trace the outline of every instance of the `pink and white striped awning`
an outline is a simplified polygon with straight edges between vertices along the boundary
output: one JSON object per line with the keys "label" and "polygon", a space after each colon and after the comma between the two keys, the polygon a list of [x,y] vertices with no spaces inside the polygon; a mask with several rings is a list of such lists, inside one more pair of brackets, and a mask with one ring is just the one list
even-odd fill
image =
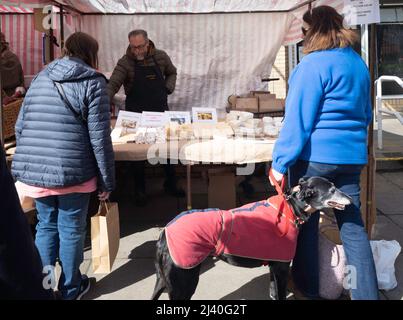
{"label": "pink and white striped awning", "polygon": [[[43,34],[35,29],[35,24],[34,20],[33,9],[26,9],[15,7],[10,7],[0,6],[0,22],[1,30],[5,35],[6,39],[9,44],[11,49],[20,59],[25,75],[30,76],[37,74],[43,67]],[[77,19],[70,14],[65,15],[65,37],[78,29],[76,25]],[[59,28],[55,28],[55,35],[58,40],[59,45],[60,42]],[[60,55],[60,48],[55,48],[55,56]],[[19,12],[17,9],[23,10]],[[7,10],[6,12],[1,10]]]}
{"label": "pink and white striped awning", "polygon": [[0,5],[0,13],[33,13],[33,9],[20,7],[10,6],[8,6]]}
{"label": "pink and white striped awning", "polygon": [[[56,0],[52,1],[46,0],[9,0],[4,2],[11,6],[29,8],[47,4],[61,4],[69,6],[84,14],[89,13],[98,13],[131,14],[140,13],[145,14],[160,13],[197,13],[232,12],[250,12],[263,11],[267,12],[274,11],[289,11],[301,4],[307,2],[307,0],[212,0],[145,0],[141,1],[111,0],[106,1],[94,0]],[[314,6],[323,1],[317,0],[312,0]],[[330,3],[331,1],[324,1]]]}
{"label": "pink and white striped awning", "polygon": [[[44,5],[60,3],[66,5],[74,5],[74,8],[86,13],[171,13],[175,12],[184,13],[233,12],[276,11],[281,10],[290,22],[286,25],[288,29],[284,31],[283,45],[295,44],[302,39],[301,28],[303,14],[308,8],[308,4],[288,13],[282,10],[288,10],[307,1],[305,0],[230,0],[185,1],[181,0],[151,1],[137,1],[115,0],[108,1],[82,0],[77,1],[63,0],[52,1],[42,0],[9,0],[0,2],[0,21],[1,29],[12,49],[20,58],[26,75],[33,75],[39,72],[43,67],[42,58],[42,33],[34,29],[33,9]],[[67,14],[65,21],[65,38],[73,31],[81,30],[80,25],[88,20],[101,22],[103,16],[90,16],[82,15],[81,18]],[[343,0],[316,0],[311,4],[315,6],[325,4],[333,6],[341,12],[343,8]],[[102,35],[94,31],[94,36],[105,37],[107,33]],[[187,28],[196,22],[189,20],[189,26],[181,26]],[[270,30],[265,30],[266,34],[270,37]],[[54,30],[58,38],[58,29]],[[54,56],[58,56],[58,51]]]}
{"label": "pink and white striped awning", "polygon": [[1,16],[1,29],[9,43],[11,49],[20,59],[25,75],[33,75],[39,72],[42,67],[42,34],[34,29],[34,18],[33,14],[19,14],[8,14]]}

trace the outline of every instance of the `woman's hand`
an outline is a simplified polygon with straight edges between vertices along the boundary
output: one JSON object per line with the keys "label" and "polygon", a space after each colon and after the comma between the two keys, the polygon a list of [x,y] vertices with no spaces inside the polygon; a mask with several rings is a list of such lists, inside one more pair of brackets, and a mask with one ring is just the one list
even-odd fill
{"label": "woman's hand", "polygon": [[[280,184],[284,176],[284,174],[278,172],[272,168],[271,167],[270,171],[272,174],[274,178],[277,182],[279,184]],[[269,175],[269,180],[271,185],[274,186],[274,182],[272,180],[270,176],[270,173]]]}
{"label": "woman's hand", "polygon": [[100,192],[98,193],[98,197],[100,201],[104,201],[108,199],[110,195],[111,192],[107,192],[103,191],[105,192]]}

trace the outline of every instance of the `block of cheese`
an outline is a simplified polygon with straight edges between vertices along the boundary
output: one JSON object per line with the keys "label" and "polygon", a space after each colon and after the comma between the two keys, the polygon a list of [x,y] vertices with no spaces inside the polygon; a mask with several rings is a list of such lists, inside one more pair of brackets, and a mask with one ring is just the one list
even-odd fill
{"label": "block of cheese", "polygon": [[234,131],[231,127],[230,125],[225,122],[219,122],[215,124],[205,123],[193,123],[193,132],[196,139],[209,139],[215,136],[221,136],[230,137],[234,135]]}

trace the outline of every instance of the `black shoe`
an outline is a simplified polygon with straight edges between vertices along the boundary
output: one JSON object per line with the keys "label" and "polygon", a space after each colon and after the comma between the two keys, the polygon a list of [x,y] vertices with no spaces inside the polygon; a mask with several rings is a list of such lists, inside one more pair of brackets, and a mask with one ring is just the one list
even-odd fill
{"label": "black shoe", "polygon": [[175,184],[165,182],[164,185],[164,189],[166,193],[172,196],[176,197],[181,198],[185,197],[186,194],[184,190]]}
{"label": "black shoe", "polygon": [[63,298],[61,292],[57,290],[58,291],[54,291],[53,294],[53,299],[56,300],[63,300]]}
{"label": "black shoe", "polygon": [[147,203],[148,203],[146,194],[142,192],[137,192],[135,195],[135,204],[140,207],[143,207],[147,205]]}
{"label": "black shoe", "polygon": [[90,280],[86,275],[82,275],[82,279],[80,287],[80,290],[75,300],[81,300],[84,295],[89,292],[90,286]]}

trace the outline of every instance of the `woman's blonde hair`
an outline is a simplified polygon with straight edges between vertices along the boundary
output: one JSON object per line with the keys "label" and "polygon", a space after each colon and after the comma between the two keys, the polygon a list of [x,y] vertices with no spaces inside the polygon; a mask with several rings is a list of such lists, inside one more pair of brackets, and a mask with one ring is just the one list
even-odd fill
{"label": "woman's blonde hair", "polygon": [[307,10],[303,16],[303,21],[309,25],[309,29],[305,30],[306,32],[303,52],[306,54],[316,51],[337,48],[341,48],[353,45],[358,40],[355,31],[344,28],[343,23],[343,16],[338,13],[333,7],[327,6],[318,6],[311,11]]}
{"label": "woman's blonde hair", "polygon": [[65,43],[65,46],[63,52],[63,56],[75,57],[80,59],[90,66],[95,69],[98,68],[98,54],[99,46],[97,41],[91,36],[85,33],[81,32],[76,32],[69,36]]}

